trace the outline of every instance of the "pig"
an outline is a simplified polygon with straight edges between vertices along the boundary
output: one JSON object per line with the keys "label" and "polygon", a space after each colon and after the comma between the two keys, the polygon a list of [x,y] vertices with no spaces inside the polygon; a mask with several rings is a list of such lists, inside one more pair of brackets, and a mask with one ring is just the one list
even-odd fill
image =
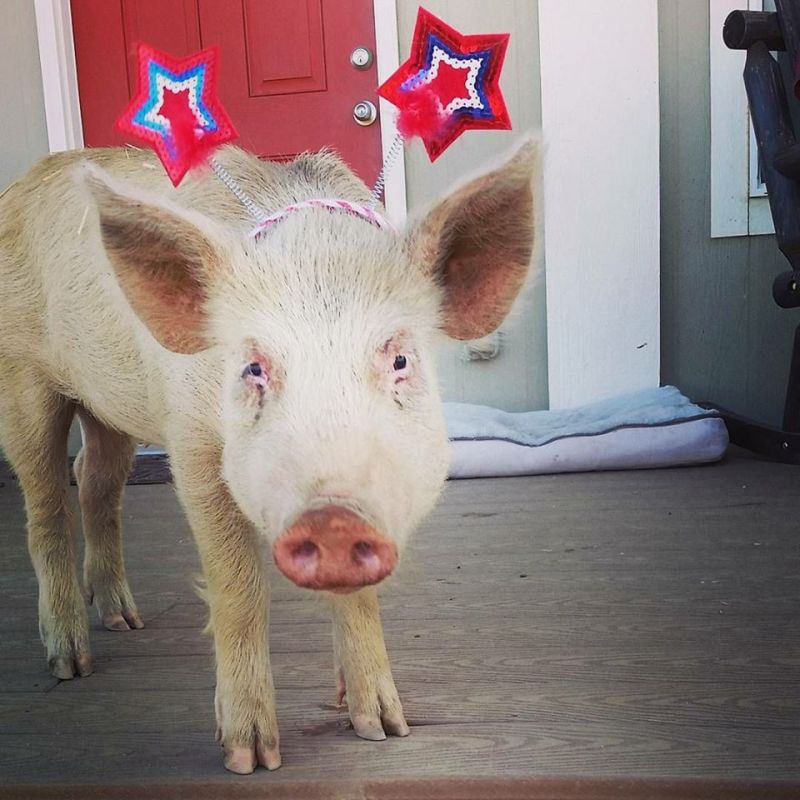
{"label": "pig", "polygon": [[[328,595],[333,616],[335,675],[356,735],[372,741],[409,733],[383,641],[376,585],[394,570],[408,537],[435,504],[446,478],[448,447],[434,365],[433,349],[446,337],[465,341],[486,336],[504,320],[527,277],[532,254],[539,144],[529,136],[503,164],[462,184],[397,233],[344,212],[313,208],[296,211],[254,239],[252,219],[238,199],[209,170],[196,170],[174,189],[151,154],[132,148],[95,149],[47,156],[5,191],[0,205],[0,442],[25,494],[28,549],[38,581],[40,631],[52,675],[64,680],[92,673],[86,601],[93,602],[105,629],[121,631],[144,627],[126,578],[121,533],[121,500],[137,442],[160,443],[169,455],[175,486],[200,553],[216,659],[215,712],[225,768],[240,774],[281,765],[268,642],[268,559],[294,584]],[[271,213],[303,199],[331,196],[368,204],[368,187],[332,152],[300,155],[291,163],[270,163],[229,145],[215,157],[261,208]],[[75,414],[82,430],[82,448],[74,463],[85,543],[82,584],[79,578],[68,498],[67,436]]]}

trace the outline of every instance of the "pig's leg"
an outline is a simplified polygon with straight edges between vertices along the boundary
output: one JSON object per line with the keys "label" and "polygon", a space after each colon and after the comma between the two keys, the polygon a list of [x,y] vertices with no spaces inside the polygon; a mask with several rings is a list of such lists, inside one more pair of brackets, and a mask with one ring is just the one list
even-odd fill
{"label": "pig's leg", "polygon": [[384,641],[376,588],[368,587],[348,595],[333,595],[334,651],[339,704],[346,694],[350,717],[357,735],[368,740],[384,740],[387,733],[404,737],[410,732],[404,716],[400,700],[394,682]]}
{"label": "pig's leg", "polygon": [[200,552],[210,612],[210,627],[213,632],[217,667],[216,697],[217,737],[224,749],[224,762],[227,769],[244,774],[252,772],[259,763],[272,771],[280,766],[279,739],[268,644],[269,588],[265,577],[264,556],[255,531],[239,510],[222,480],[218,455],[204,458],[195,454],[187,456],[172,451],[170,455],[177,487]]}
{"label": "pig's leg", "polygon": [[77,478],[85,541],[84,583],[90,602],[94,602],[103,625],[110,630],[121,631],[144,627],[128,585],[123,557],[121,512],[122,494],[135,452],[135,445],[131,437],[105,427],[82,407],[77,412],[80,419],[83,436],[83,446],[74,464],[74,471]]}
{"label": "pig's leg", "polygon": [[39,585],[39,626],[52,674],[61,679],[70,679],[77,673],[84,677],[92,672],[86,609],[77,574],[74,542],[67,492],[68,483],[67,440],[74,409],[73,403],[51,391],[38,369],[22,367],[0,360],[0,372],[8,378],[0,380],[0,442],[18,478],[25,497],[27,516],[28,547]]}

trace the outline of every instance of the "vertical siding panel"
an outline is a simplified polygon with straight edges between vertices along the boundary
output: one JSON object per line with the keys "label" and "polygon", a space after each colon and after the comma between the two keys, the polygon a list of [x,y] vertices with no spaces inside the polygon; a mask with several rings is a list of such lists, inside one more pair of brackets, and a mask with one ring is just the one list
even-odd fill
{"label": "vertical siding panel", "polygon": [[587,0],[565,3],[560,0],[539,0],[540,22],[543,128],[548,144],[544,183],[550,403],[554,407],[565,407],[658,385],[660,352],[659,295],[659,196],[658,20],[656,0],[609,0],[600,4]]}
{"label": "vertical siding panel", "polygon": [[[466,133],[432,166],[418,141],[407,149],[406,170],[409,210],[411,216],[475,169],[494,160],[513,145],[522,132],[539,128],[541,123],[539,67],[538,7],[536,0],[499,0],[489,3],[484,0],[427,0],[423,6],[463,33],[508,32],[512,34],[501,82],[514,127],[512,132],[480,131]],[[518,304],[510,320],[503,325],[504,343],[499,356],[490,361],[464,363],[461,358],[463,344],[447,344],[440,358],[440,373],[445,399],[487,404],[511,410],[545,408],[547,404],[547,358],[544,277],[541,273],[524,301]],[[418,6],[417,0],[397,0],[401,60],[407,56]]]}
{"label": "vertical siding panel", "polygon": [[713,401],[745,415],[776,424],[780,421],[794,327],[800,322],[800,311],[779,309],[771,300],[770,285],[775,274],[787,268],[772,236],[710,239],[710,172],[709,5],[707,0],[659,0],[660,97],[661,107],[661,220],[662,382],[676,384],[693,399]]}
{"label": "vertical siding panel", "polygon": [[0,7],[0,191],[26,171],[33,161],[48,152],[47,136],[34,10],[32,0],[3,0]]}

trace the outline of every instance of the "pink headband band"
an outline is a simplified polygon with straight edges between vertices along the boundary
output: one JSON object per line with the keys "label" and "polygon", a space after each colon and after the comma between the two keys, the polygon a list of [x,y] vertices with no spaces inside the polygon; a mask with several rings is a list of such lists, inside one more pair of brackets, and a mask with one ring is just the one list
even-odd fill
{"label": "pink headband band", "polygon": [[254,238],[258,238],[264,235],[276,224],[296,211],[309,208],[323,208],[333,211],[341,211],[365,220],[384,230],[396,232],[396,230],[387,219],[368,206],[348,200],[331,198],[316,198],[292,204],[273,214],[260,219],[250,236]]}

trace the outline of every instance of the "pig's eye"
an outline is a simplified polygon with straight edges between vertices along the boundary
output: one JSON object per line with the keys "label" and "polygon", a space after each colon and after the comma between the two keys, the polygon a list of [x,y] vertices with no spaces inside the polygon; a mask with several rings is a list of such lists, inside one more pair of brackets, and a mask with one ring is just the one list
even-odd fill
{"label": "pig's eye", "polygon": [[393,368],[396,371],[401,371],[407,367],[407,359],[405,355],[400,354],[394,357]]}
{"label": "pig's eye", "polygon": [[262,391],[267,387],[269,379],[268,367],[258,361],[253,361],[243,368],[242,374],[242,378],[248,386],[255,387]]}

